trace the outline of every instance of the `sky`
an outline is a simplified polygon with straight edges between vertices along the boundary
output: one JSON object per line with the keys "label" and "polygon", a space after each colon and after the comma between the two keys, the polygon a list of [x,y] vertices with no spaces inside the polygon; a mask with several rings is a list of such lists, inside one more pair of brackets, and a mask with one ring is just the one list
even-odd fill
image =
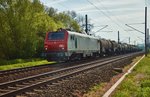
{"label": "sky", "polygon": [[[90,18],[90,23],[94,25],[94,27],[90,33],[95,33],[95,35],[100,37],[102,38],[109,39],[117,41],[118,39],[118,30],[120,33],[120,41],[125,43],[129,43],[129,37],[130,39],[130,44],[140,44],[144,42],[144,34],[141,33],[125,25],[126,24],[142,32],[146,31],[145,30],[144,26],[145,18],[145,6],[149,7],[148,8],[148,29],[150,26],[149,21],[150,16],[149,11],[150,13],[150,0],[40,0],[45,6],[52,7],[58,10],[58,12],[67,11],[74,11],[78,14],[85,16],[87,13],[89,20]],[[106,28],[98,32],[97,31],[105,26],[105,25],[109,25]]]}

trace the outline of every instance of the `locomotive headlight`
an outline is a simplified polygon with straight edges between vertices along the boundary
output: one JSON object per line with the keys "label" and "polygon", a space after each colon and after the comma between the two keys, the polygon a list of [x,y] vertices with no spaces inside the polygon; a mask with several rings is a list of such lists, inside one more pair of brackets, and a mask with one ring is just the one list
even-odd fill
{"label": "locomotive headlight", "polygon": [[64,48],[64,45],[62,44],[59,45],[60,48]]}
{"label": "locomotive headlight", "polygon": [[47,48],[44,49],[47,50]]}
{"label": "locomotive headlight", "polygon": [[48,49],[48,45],[45,44],[44,47],[46,51]]}

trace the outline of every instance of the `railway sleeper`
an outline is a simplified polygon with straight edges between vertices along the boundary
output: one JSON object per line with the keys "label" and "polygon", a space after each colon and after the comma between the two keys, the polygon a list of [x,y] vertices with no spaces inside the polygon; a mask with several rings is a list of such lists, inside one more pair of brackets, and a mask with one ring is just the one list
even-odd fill
{"label": "railway sleeper", "polygon": [[25,92],[25,95],[31,95],[29,96],[33,95],[37,95],[36,94],[35,92]]}
{"label": "railway sleeper", "polygon": [[48,78],[49,77],[44,77],[40,78],[40,80],[44,80]]}
{"label": "railway sleeper", "polygon": [[[30,80],[27,82],[31,83],[35,83],[36,81],[36,80]],[[37,82],[38,81],[40,80],[37,80]]]}
{"label": "railway sleeper", "polygon": [[0,89],[0,93],[5,93],[10,91],[11,90],[5,89]]}
{"label": "railway sleeper", "polygon": [[51,84],[46,84],[46,87],[51,87]]}
{"label": "railway sleeper", "polygon": [[120,73],[124,72],[123,71],[122,68],[113,68],[114,71]]}
{"label": "railway sleeper", "polygon": [[22,88],[20,87],[24,87],[24,85],[18,84],[16,84],[16,86]]}
{"label": "railway sleeper", "polygon": [[15,96],[18,97],[26,97],[28,96],[20,95]]}
{"label": "railway sleeper", "polygon": [[62,80],[60,80],[56,82],[60,83],[64,83],[64,81]]}
{"label": "railway sleeper", "polygon": [[8,86],[8,89],[16,90],[20,88],[18,87],[16,87]]}
{"label": "railway sleeper", "polygon": [[29,85],[31,83],[23,82],[23,85]]}
{"label": "railway sleeper", "polygon": [[40,78],[40,80],[43,80],[41,81],[52,78],[47,76],[45,77]]}
{"label": "railway sleeper", "polygon": [[37,92],[43,92],[43,90],[39,89],[35,89],[32,91]]}
{"label": "railway sleeper", "polygon": [[47,87],[54,87],[56,85],[54,84],[50,84],[52,85],[47,85]]}
{"label": "railway sleeper", "polygon": [[54,85],[54,86],[59,84],[61,83],[56,82],[51,84]]}

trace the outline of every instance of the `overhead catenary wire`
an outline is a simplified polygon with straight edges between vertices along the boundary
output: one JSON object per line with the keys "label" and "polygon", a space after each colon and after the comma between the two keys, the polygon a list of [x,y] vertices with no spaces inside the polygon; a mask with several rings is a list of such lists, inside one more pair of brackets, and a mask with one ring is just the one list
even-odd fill
{"label": "overhead catenary wire", "polygon": [[138,30],[127,24],[124,24],[127,26],[131,28],[136,31],[141,32],[139,33],[146,34],[143,32]]}
{"label": "overhead catenary wire", "polygon": [[105,28],[109,26],[107,25],[105,25],[105,26],[95,32],[96,33],[100,31],[101,30],[105,29]]}
{"label": "overhead catenary wire", "polygon": [[100,1],[99,3],[103,8],[101,9],[106,10],[107,13],[112,15],[116,20],[122,24],[122,21],[119,20],[118,17],[114,16],[116,15],[111,14],[111,12],[105,7],[104,6]]}
{"label": "overhead catenary wire", "polygon": [[[101,4],[102,8],[100,9],[105,10],[106,10],[107,13],[113,15],[111,16],[115,16],[114,17],[118,22],[123,23],[121,22],[120,21],[117,17],[112,14],[111,13],[107,8],[103,6],[101,2],[98,2]],[[132,25],[143,24],[145,23],[131,23]],[[128,32],[129,35],[131,35],[128,31],[124,30],[124,31]],[[136,33],[131,33],[133,34],[137,37],[138,36],[134,34]],[[138,29],[138,31],[139,31],[139,30]],[[142,31],[141,32],[142,34]]]}
{"label": "overhead catenary wire", "polygon": [[[58,2],[58,4],[62,6],[63,7],[68,10],[69,8],[66,6]],[[95,20],[91,19],[89,20],[91,20],[95,22],[97,22]],[[52,1],[57,1],[55,0],[54,0]],[[101,0],[101,1],[102,1],[103,0]]]}
{"label": "overhead catenary wire", "polygon": [[[96,7],[96,9],[100,10],[102,13],[114,23],[120,27],[124,30],[124,28],[122,27],[110,17],[108,16],[110,15],[104,14],[106,13],[102,11],[96,6],[91,2],[88,0],[87,0],[89,3]],[[58,4],[65,8],[66,9],[67,9],[69,8],[63,5],[58,2]],[[97,21],[93,20],[91,21],[95,21],[95,22]],[[54,0],[54,1],[55,1],[56,0]],[[101,0],[101,1],[102,1],[103,0]],[[111,30],[112,30],[112,29],[111,28]],[[116,28],[116,30],[117,30],[117,29]]]}
{"label": "overhead catenary wire", "polygon": [[124,32],[124,28],[121,26],[116,22],[108,15],[95,5],[95,4],[88,0],[85,0],[88,2],[93,6],[105,16],[115,24],[121,28],[123,29]]}
{"label": "overhead catenary wire", "polygon": [[[106,10],[106,12],[110,14],[115,17],[118,22],[120,22],[120,21],[117,17],[112,14],[111,13],[106,7],[105,8],[101,2],[98,3],[102,5],[100,6],[104,7],[101,9]],[[132,23],[129,25],[132,25],[143,24],[145,23]],[[137,30],[135,31],[137,31],[143,34],[143,32],[136,29]],[[127,32],[129,31],[123,30]],[[148,2],[147,2],[148,4],[150,3]],[[135,30],[134,28],[131,29],[134,29]],[[130,33],[129,32],[129,34],[130,34]],[[133,34],[134,34],[134,33],[133,32]]]}
{"label": "overhead catenary wire", "polygon": [[[122,22],[120,22],[120,20],[118,18],[121,18],[116,16],[114,17],[113,15],[114,15],[111,11],[109,11],[109,9],[107,9],[107,7],[102,6],[102,8],[101,7],[100,8],[97,6],[97,4],[94,3],[94,4],[92,0],[86,0],[87,1],[92,2],[88,4],[90,4],[95,7],[99,11],[98,13],[102,14],[105,16],[110,20],[112,21],[112,23],[113,23],[118,26],[119,28],[123,29],[123,32],[128,32],[127,34],[130,33],[131,36],[131,33],[125,30],[125,28],[124,27],[122,27],[123,25],[121,25],[122,24]],[[60,2],[57,3],[66,9],[67,9],[67,10],[70,9],[67,6],[65,6],[66,4],[63,4],[64,5],[60,4]],[[113,30],[118,30],[117,27],[114,27]],[[102,0],[99,0],[99,2],[98,3],[101,2]],[[98,21],[92,20],[92,21],[97,22]],[[150,5],[148,1],[147,4]],[[101,3],[101,6],[103,3]],[[132,34],[135,34],[135,33],[132,33]],[[112,15],[113,17],[111,17]],[[111,25],[109,27],[111,27]],[[121,30],[120,32],[122,32]],[[56,0],[53,1],[56,1]],[[64,1],[67,1],[67,0]],[[107,10],[105,11],[105,10]],[[136,35],[136,36],[138,36]],[[91,4],[92,3],[92,4]],[[92,4],[93,4],[93,5]],[[121,23],[121,24],[120,23]],[[124,23],[125,24],[125,23]],[[95,27],[95,26],[94,26]]]}
{"label": "overhead catenary wire", "polygon": [[[99,8],[93,3],[88,0],[85,1],[87,1],[92,5],[104,15],[108,18],[115,24],[121,28],[124,30],[122,31],[126,31],[123,27],[116,22],[108,15]],[[127,31],[129,35],[131,34]],[[108,12],[108,11],[107,10],[107,12]],[[110,13],[110,12],[109,11],[109,13]],[[118,19],[117,18],[117,20],[118,20]],[[120,21],[119,20],[119,22],[120,22]]]}
{"label": "overhead catenary wire", "polygon": [[144,24],[146,23],[131,23],[129,24],[127,25],[135,25]]}

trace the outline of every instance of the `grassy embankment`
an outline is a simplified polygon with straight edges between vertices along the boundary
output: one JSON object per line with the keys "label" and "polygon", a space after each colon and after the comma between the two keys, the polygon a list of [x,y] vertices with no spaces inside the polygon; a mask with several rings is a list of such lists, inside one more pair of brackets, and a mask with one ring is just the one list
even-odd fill
{"label": "grassy embankment", "polygon": [[147,58],[146,56],[141,62],[140,61],[138,65],[133,69],[132,73],[129,74],[123,81],[119,86],[115,92],[112,97],[150,97],[150,53]]}
{"label": "grassy embankment", "polygon": [[[148,57],[144,58],[133,70],[132,73],[131,73],[127,76],[126,77],[123,82],[119,85],[112,97],[150,97],[150,55],[149,53]],[[117,80],[117,79],[121,77],[121,75],[117,75],[116,77],[112,78],[110,82],[109,83],[105,82],[107,83],[101,83],[94,86],[90,88],[90,89],[86,95],[85,93],[83,97],[100,97],[105,93],[107,89],[109,89],[111,85],[115,83]],[[141,57],[136,57],[138,58],[135,58],[131,64],[133,64],[139,60],[140,58]],[[124,71],[127,71],[131,66],[129,65],[124,68]]]}
{"label": "grassy embankment", "polygon": [[4,60],[0,60],[0,70],[6,70],[18,68],[28,67],[40,65],[49,64],[55,63],[53,62],[49,62],[45,60],[41,59],[29,59],[25,60],[21,59],[17,59],[15,60],[8,61]]}

